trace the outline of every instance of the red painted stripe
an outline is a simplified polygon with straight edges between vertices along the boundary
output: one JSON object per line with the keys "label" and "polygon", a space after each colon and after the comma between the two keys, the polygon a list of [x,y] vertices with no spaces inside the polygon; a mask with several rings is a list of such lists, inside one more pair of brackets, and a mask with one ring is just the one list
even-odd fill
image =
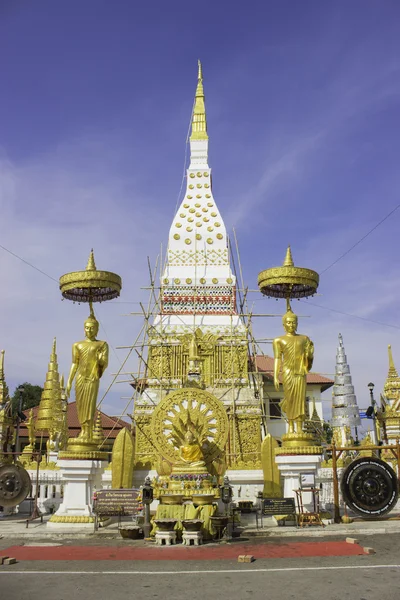
{"label": "red painted stripe", "polygon": [[2,551],[2,555],[14,557],[18,560],[47,560],[51,561],[60,560],[68,560],[72,561],[83,560],[214,560],[235,559],[241,554],[250,554],[259,559],[264,558],[332,557],[339,556],[364,555],[363,548],[356,544],[349,544],[343,541],[324,541],[322,542],[308,542],[273,545],[268,544],[246,545],[238,544],[214,546],[207,545],[187,548],[181,545],[162,547],[157,547],[150,545],[140,547],[102,546],[80,546],[36,547],[12,546]]}

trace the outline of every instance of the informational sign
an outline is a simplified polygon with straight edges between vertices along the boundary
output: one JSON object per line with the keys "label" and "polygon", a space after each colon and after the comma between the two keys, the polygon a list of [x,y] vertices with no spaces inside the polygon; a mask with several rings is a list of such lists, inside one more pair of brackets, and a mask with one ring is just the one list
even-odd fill
{"label": "informational sign", "polygon": [[137,515],[142,509],[142,503],[140,497],[140,490],[136,489],[108,489],[97,491],[95,495],[93,510],[97,515],[112,516],[130,516]]}
{"label": "informational sign", "polygon": [[267,516],[282,515],[295,514],[295,503],[294,498],[263,498],[262,511],[263,515]]}

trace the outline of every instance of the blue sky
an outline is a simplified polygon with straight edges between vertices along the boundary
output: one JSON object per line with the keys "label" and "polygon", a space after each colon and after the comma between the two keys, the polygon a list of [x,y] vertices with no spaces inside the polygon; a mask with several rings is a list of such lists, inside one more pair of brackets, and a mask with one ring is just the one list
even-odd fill
{"label": "blue sky", "polygon": [[[84,266],[93,245],[98,267],[120,273],[124,286],[120,301],[98,307],[103,335],[113,347],[131,344],[140,324],[136,317],[124,317],[144,295],[139,287],[147,284],[147,255],[154,261],[163,243],[164,251],[181,184],[187,132],[196,82],[198,57],[203,63],[214,196],[230,232],[234,226],[239,242],[245,282],[255,290],[258,271],[282,263],[287,244],[291,243],[295,262],[321,272],[399,204],[400,5],[395,1],[360,0],[329,2],[319,0],[187,3],[178,1],[141,3],[120,0],[2,1],[0,8],[0,61],[2,89],[0,96],[0,168],[1,244],[55,278]],[[400,209],[349,254],[321,276],[319,296],[293,307],[308,318],[300,320],[300,329],[316,342],[315,370],[333,373],[338,333],[342,332],[360,404],[365,406],[370,379],[381,389],[387,372],[387,343],[391,343],[400,369],[399,254]],[[57,336],[61,371],[69,372],[71,344],[80,337],[87,308],[61,302],[57,284],[0,249],[2,288],[0,316],[1,346],[6,349],[6,373],[11,388],[25,379],[42,385],[53,336]],[[111,414],[122,410],[128,386],[118,385],[107,396],[102,407]],[[257,319],[254,331],[260,339],[281,334],[280,319]],[[256,312],[281,312],[283,306],[254,292],[250,301]],[[115,350],[102,386],[106,388],[126,351]],[[328,308],[364,318],[348,317]]]}

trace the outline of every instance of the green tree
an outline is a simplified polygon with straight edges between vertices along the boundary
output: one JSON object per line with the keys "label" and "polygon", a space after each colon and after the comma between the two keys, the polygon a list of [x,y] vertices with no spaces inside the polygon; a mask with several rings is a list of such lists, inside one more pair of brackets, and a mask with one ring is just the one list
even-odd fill
{"label": "green tree", "polygon": [[327,443],[327,444],[331,444],[333,435],[333,431],[332,427],[328,422],[324,421],[323,426],[324,437]]}
{"label": "green tree", "polygon": [[[39,405],[43,388],[37,385],[33,385],[27,382],[25,382],[16,388],[12,397],[12,405],[14,413],[18,411],[20,407],[20,403],[22,399],[22,411],[26,410]],[[22,390],[22,393],[19,391]]]}

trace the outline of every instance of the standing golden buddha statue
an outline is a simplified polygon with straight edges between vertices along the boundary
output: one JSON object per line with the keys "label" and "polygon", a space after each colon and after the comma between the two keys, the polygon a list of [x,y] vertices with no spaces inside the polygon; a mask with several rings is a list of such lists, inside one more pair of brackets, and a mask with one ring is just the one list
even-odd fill
{"label": "standing golden buddha statue", "polygon": [[84,323],[85,339],[74,344],[72,350],[72,364],[65,392],[66,398],[70,395],[73,381],[75,380],[75,397],[78,418],[81,428],[78,438],[68,438],[67,448],[60,451],[59,458],[74,459],[91,459],[102,460],[107,458],[107,453],[98,449],[102,444],[97,441],[93,434],[95,412],[100,380],[108,364],[108,355],[109,351],[107,342],[96,340],[99,324],[93,313],[93,303],[107,301],[117,298],[120,294],[122,284],[121,279],[117,274],[107,271],[98,270],[95,263],[94,253],[92,248],[85,270],[67,273],[60,277],[60,291],[65,299],[79,303],[88,302],[90,307],[90,315]]}
{"label": "standing golden buddha statue", "polygon": [[273,339],[274,363],[274,381],[275,389],[279,391],[280,384],[279,377],[282,367],[282,379],[284,398],[281,403],[282,410],[286,415],[289,425],[289,434],[295,433],[295,423],[297,433],[303,433],[303,423],[306,418],[306,384],[307,374],[312,368],[314,353],[314,344],[306,335],[297,334],[298,318],[289,308],[282,320],[286,335]]}
{"label": "standing golden buddha statue", "polygon": [[75,378],[75,395],[78,417],[81,429],[78,439],[84,442],[93,442],[93,430],[97,399],[100,379],[108,365],[108,354],[109,350],[107,342],[97,340],[96,337],[98,333],[99,324],[91,309],[91,313],[84,323],[85,336],[85,340],[73,344],[72,351],[72,364],[67,384],[66,393],[68,398]]}
{"label": "standing golden buddha statue", "polygon": [[28,431],[29,443],[29,447],[33,449],[34,449],[35,445],[36,436],[35,433],[35,423],[34,418],[33,409],[31,409],[29,415],[26,425]]}

